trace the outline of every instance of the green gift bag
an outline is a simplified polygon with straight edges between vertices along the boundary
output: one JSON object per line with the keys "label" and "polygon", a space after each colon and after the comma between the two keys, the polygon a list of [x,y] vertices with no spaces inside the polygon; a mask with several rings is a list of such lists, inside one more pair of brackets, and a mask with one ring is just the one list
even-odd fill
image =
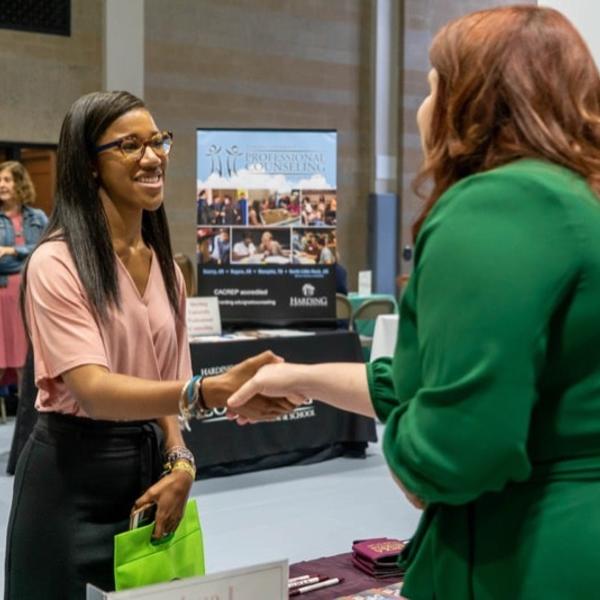
{"label": "green gift bag", "polygon": [[195,500],[189,500],[183,517],[176,531],[164,540],[151,540],[154,523],[116,535],[114,539],[114,569],[115,585],[117,591],[180,579],[204,574],[204,554],[202,533]]}

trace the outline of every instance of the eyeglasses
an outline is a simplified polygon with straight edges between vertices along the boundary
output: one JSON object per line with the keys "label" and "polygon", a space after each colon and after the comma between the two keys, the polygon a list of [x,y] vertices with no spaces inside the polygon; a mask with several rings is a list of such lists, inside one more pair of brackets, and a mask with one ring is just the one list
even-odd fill
{"label": "eyeglasses", "polygon": [[170,152],[173,142],[173,134],[169,131],[163,131],[152,136],[149,140],[143,141],[135,136],[126,136],[105,144],[95,147],[95,153],[97,154],[114,147],[118,147],[123,156],[127,159],[138,161],[142,159],[146,151],[146,147],[150,146],[153,152],[161,158],[167,157]]}

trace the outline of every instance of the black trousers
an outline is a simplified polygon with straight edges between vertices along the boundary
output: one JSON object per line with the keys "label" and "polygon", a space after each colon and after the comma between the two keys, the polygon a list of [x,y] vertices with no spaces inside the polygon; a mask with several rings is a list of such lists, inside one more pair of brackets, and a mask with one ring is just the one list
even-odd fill
{"label": "black trousers", "polygon": [[161,431],[154,422],[115,423],[50,413],[40,415],[33,432],[20,456],[15,476],[12,505],[8,527],[5,570],[5,600],[85,600],[85,584],[89,582],[106,591],[114,589],[113,560],[113,539],[115,534],[127,530],[130,511],[135,500],[159,478],[161,470]]}

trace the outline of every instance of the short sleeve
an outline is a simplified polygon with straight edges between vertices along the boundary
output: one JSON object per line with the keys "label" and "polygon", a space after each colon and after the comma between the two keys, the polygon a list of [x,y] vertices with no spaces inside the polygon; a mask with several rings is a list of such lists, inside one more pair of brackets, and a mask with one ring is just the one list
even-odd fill
{"label": "short sleeve", "polygon": [[509,481],[523,481],[530,473],[527,444],[531,414],[537,399],[536,383],[545,357],[549,324],[554,311],[575,280],[574,257],[576,252],[558,200],[529,182],[490,175],[464,185],[428,219],[417,243],[416,292],[416,312],[422,385],[413,398],[388,413],[383,450],[393,471],[408,489],[428,503],[464,504],[485,492],[501,490]]}
{"label": "short sleeve", "polygon": [[89,364],[96,364],[109,368],[109,363],[99,328],[91,310],[87,299],[66,248],[63,253],[60,242],[48,242],[40,246],[33,254],[27,270],[26,314],[34,351],[36,379],[37,386],[47,391],[50,385],[49,381],[78,366]]}

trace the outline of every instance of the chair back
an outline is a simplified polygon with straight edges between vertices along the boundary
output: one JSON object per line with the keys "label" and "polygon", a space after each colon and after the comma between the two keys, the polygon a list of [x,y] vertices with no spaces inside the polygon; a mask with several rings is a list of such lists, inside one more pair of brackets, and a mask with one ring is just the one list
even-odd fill
{"label": "chair back", "polygon": [[336,320],[350,320],[352,316],[352,308],[351,304],[346,295],[340,293],[336,293]]}
{"label": "chair back", "polygon": [[381,314],[392,314],[395,312],[396,306],[393,300],[388,298],[383,298],[379,299],[372,299],[365,302],[353,313],[351,321],[352,329],[356,331],[356,321],[363,320],[372,320]]}

